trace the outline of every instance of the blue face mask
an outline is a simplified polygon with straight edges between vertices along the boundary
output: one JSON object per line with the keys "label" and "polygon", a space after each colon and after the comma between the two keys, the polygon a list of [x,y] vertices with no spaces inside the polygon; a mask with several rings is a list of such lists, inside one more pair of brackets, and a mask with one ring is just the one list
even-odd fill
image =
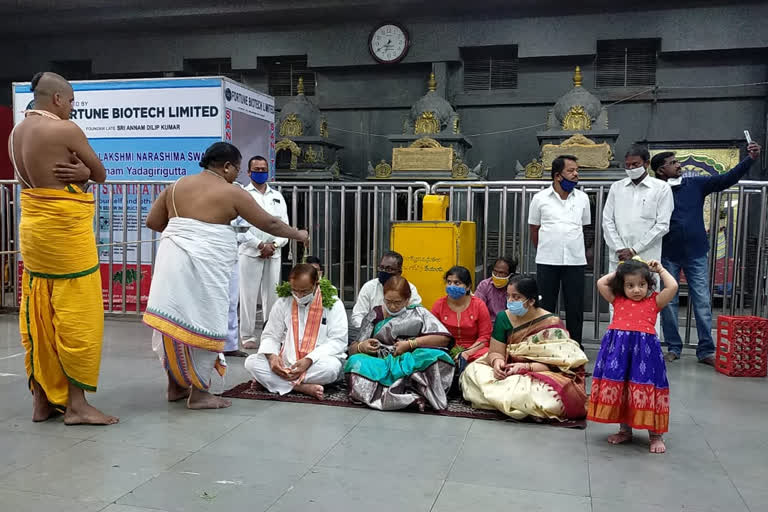
{"label": "blue face mask", "polygon": [[464,287],[456,285],[446,285],[446,292],[449,297],[453,299],[457,299],[461,298],[466,295],[467,290]]}
{"label": "blue face mask", "polygon": [[560,183],[561,188],[566,192],[570,193],[577,185],[579,181],[572,181],[567,179],[563,177],[562,181]]}
{"label": "blue face mask", "polygon": [[507,309],[512,315],[519,316],[523,316],[528,312],[528,308],[524,307],[523,302],[521,301],[507,301]]}
{"label": "blue face mask", "polygon": [[258,184],[263,184],[267,181],[269,177],[269,173],[267,172],[250,172],[250,177],[252,181]]}

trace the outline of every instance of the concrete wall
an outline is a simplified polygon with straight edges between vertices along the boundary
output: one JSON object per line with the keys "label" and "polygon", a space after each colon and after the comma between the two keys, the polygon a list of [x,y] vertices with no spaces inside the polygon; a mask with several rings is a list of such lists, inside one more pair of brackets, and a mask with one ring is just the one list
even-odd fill
{"label": "concrete wall", "polygon": [[[368,54],[367,38],[376,20],[333,24],[332,16],[313,25],[240,28],[212,31],[207,29],[178,31],[82,33],[3,40],[0,103],[10,103],[8,81],[29,79],[34,72],[50,67],[50,61],[91,59],[94,74],[124,76],[150,72],[181,73],[185,59],[230,57],[234,68],[245,71],[246,82],[265,90],[266,78],[259,66],[259,57],[307,54],[309,65],[317,71],[317,103],[328,117],[332,136],[344,145],[343,171],[363,177],[368,163],[391,158],[391,145],[380,134],[399,133],[410,105],[426,91],[426,78],[435,63],[446,63],[446,93],[461,115],[463,132],[470,135],[542,124],[548,111],[559,96],[570,89],[573,66],[581,65],[586,85],[607,105],[637,93],[643,89],[594,89],[593,62],[597,39],[661,37],[661,55],[657,74],[658,94],[646,93],[608,109],[610,126],[622,130],[615,153],[621,155],[634,140],[720,144],[741,141],[743,129],[749,129],[757,140],[766,141],[766,85],[718,88],[713,86],[768,81],[768,32],[763,21],[768,18],[768,4],[759,4],[547,17],[481,17],[400,19],[410,31],[412,46],[404,62],[393,67],[376,65]],[[517,90],[509,92],[463,93],[460,47],[517,43],[521,60]],[[469,155],[469,164],[482,160],[490,166],[492,179],[511,179],[516,161],[525,163],[538,154],[536,127],[510,133],[470,137],[474,145]],[[278,98],[279,107],[287,98]]]}

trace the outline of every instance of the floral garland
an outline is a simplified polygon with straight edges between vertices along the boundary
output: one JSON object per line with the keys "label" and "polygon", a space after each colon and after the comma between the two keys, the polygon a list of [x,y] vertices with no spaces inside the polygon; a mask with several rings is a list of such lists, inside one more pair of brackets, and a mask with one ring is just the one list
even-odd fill
{"label": "floral garland", "polygon": [[[338,298],[336,289],[328,279],[322,278],[319,281],[319,287],[322,294],[322,302],[323,308],[330,309]],[[291,297],[292,291],[291,292],[290,282],[284,281],[277,285],[276,289],[277,297],[282,298]]]}

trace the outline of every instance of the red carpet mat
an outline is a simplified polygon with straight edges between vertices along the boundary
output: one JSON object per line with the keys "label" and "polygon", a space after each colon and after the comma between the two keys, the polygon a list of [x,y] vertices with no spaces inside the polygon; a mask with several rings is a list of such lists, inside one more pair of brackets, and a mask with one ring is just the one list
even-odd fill
{"label": "red carpet mat", "polygon": [[[263,390],[251,389],[250,382],[244,382],[223,393],[222,397],[231,398],[257,400],[269,400],[285,402],[303,403],[342,407],[361,408],[366,408],[365,405],[354,403],[349,399],[345,385],[326,386],[325,399],[319,400],[297,393],[290,393],[283,396]],[[458,398],[449,399],[448,408],[443,411],[435,411],[428,407],[422,412],[416,406],[404,410],[406,411],[416,413],[487,420],[518,422],[496,411],[491,411],[472,408],[468,402]],[[560,422],[539,420],[531,418],[518,423],[535,423],[561,427],[582,429],[586,428],[586,420]]]}

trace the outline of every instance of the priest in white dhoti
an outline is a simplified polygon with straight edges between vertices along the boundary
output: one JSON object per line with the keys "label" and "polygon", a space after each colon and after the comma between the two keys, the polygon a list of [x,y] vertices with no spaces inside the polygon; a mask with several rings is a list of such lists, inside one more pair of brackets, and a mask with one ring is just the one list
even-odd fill
{"label": "priest in white dhoti", "polygon": [[338,381],[343,375],[343,363],[346,358],[348,324],[344,305],[338,298],[333,287],[320,280],[316,269],[310,264],[300,264],[293,268],[289,277],[289,283],[285,283],[277,290],[280,297],[275,304],[262,334],[258,353],[247,357],[245,367],[253,376],[256,382],[268,390],[282,395],[295,391],[320,399],[324,397],[324,386]]}

